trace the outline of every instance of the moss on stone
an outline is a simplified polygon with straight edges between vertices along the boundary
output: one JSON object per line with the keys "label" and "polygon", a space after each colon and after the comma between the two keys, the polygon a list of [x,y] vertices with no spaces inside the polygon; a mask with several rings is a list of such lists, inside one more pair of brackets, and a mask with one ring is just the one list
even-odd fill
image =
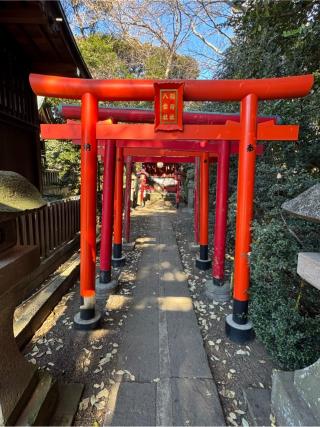
{"label": "moss on stone", "polygon": [[29,182],[26,178],[17,173],[10,171],[0,171],[0,212],[16,212],[38,208],[45,205],[46,203],[41,194],[34,185]]}

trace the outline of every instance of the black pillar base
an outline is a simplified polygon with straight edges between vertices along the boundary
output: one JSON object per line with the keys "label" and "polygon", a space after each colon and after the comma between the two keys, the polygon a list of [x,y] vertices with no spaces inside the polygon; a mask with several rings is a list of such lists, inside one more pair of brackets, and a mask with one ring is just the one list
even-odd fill
{"label": "black pillar base", "polygon": [[119,258],[112,257],[112,266],[115,267],[120,267],[124,266],[126,261],[126,257],[124,256],[123,256]]}
{"label": "black pillar base", "polygon": [[94,308],[90,309],[80,309],[80,313],[79,311],[74,317],[74,329],[79,330],[93,330],[98,328],[100,324],[101,316],[100,312],[95,310]]}
{"label": "black pillar base", "polygon": [[216,278],[217,277],[212,277],[212,282],[214,286],[220,287],[224,286],[225,282],[224,283],[224,279]]}
{"label": "black pillar base", "polygon": [[240,324],[236,323],[233,319],[233,315],[231,314],[226,317],[225,329],[227,337],[232,341],[239,344],[244,344],[253,340],[255,335],[251,321],[247,320],[246,323]]}
{"label": "black pillar base", "polygon": [[196,258],[196,260],[195,264],[198,269],[203,270],[207,270],[211,268],[212,262],[210,259],[204,259]]}
{"label": "black pillar base", "polygon": [[122,243],[114,243],[113,247],[112,266],[115,267],[121,267],[125,265],[125,256],[122,255]]}
{"label": "black pillar base", "polygon": [[109,283],[111,280],[111,270],[105,271],[107,270],[100,270],[99,278],[99,282],[102,283]]}

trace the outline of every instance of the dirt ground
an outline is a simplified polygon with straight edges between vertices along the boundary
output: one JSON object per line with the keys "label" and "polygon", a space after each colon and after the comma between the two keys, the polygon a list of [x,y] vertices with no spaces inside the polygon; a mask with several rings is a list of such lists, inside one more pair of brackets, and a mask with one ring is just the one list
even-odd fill
{"label": "dirt ground", "polygon": [[[131,376],[130,372],[116,371],[117,349],[121,340],[121,330],[125,322],[130,321],[130,294],[135,285],[135,277],[141,253],[138,243],[135,250],[126,253],[127,262],[121,273],[118,293],[109,298],[105,306],[100,307],[106,314],[101,329],[90,332],[74,331],[73,326],[73,316],[79,309],[78,283],[65,295],[26,347],[24,352],[27,359],[38,366],[51,372],[53,376],[65,382],[78,382],[86,384],[74,425],[102,425],[105,415],[105,405],[111,385],[118,374]],[[258,388],[271,388],[271,379],[272,363],[268,357],[262,344],[257,340],[246,346],[241,346],[231,343],[225,336],[225,316],[231,312],[231,303],[220,304],[206,300],[203,295],[205,281],[210,277],[210,273],[197,270],[194,266],[196,252],[190,252],[189,243],[193,238],[192,216],[180,209],[175,218],[174,228],[184,270],[188,278],[189,287],[212,373],[216,382],[228,425],[249,425],[250,421],[243,396],[243,390],[249,387]],[[152,219],[152,210],[171,209],[169,205],[159,201],[155,204],[148,203],[145,208],[139,208],[132,212],[132,239],[147,236],[148,224]],[[116,277],[120,271],[114,271]]]}

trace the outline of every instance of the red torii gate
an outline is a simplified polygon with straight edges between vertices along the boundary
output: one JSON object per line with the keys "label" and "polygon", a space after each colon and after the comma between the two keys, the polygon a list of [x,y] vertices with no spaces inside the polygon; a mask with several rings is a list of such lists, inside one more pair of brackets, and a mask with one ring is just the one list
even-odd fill
{"label": "red torii gate", "polygon": [[[222,286],[224,282],[224,260],[226,236],[227,208],[229,161],[230,154],[238,154],[239,145],[237,141],[209,141],[201,141],[200,146],[203,152],[208,152],[208,143],[210,147],[210,156],[219,157],[224,164],[220,166],[217,187],[217,205],[216,212],[221,213],[217,218],[214,236],[213,273],[213,285]],[[200,254],[196,261],[196,265],[199,269],[206,270],[211,267],[211,261],[208,257],[208,196],[209,170],[207,166],[206,154],[199,156],[204,161],[200,162],[201,183],[200,200],[200,212],[201,216],[200,225]],[[99,120],[107,120],[111,123],[116,122],[153,122],[155,115],[153,111],[140,109],[129,109],[99,108],[98,114]],[[204,113],[196,112],[184,112],[183,117],[187,123],[212,124],[225,124],[229,119],[239,123],[241,117],[237,114]],[[115,214],[117,226],[115,236],[114,255],[113,266],[122,266],[126,260],[122,255],[122,250],[120,238],[120,214],[117,209]],[[154,146],[157,141],[143,141],[143,148],[140,141],[126,141],[120,145],[127,147],[125,150],[127,155],[138,154],[144,155],[146,151],[146,144]],[[159,144],[167,149],[186,150],[199,150],[199,145],[194,141],[180,141],[172,144],[172,141],[158,141]],[[111,263],[106,261],[104,242],[100,245],[102,249],[100,259],[101,265],[106,267],[100,271],[100,278],[102,283],[108,283],[111,279]],[[74,123],[69,119],[80,119],[81,110],[79,106],[62,105],[60,109],[63,116],[70,123]],[[198,191],[195,195],[194,225],[196,241],[199,242]],[[276,123],[276,117],[257,117],[257,123]],[[165,148],[160,151],[159,145],[151,151],[148,145],[148,153],[167,155]],[[257,146],[257,155],[262,154],[262,146]],[[174,152],[170,151],[170,155],[179,155],[179,151]],[[223,145],[223,154],[219,152]],[[119,194],[117,200],[123,197]],[[108,249],[106,256],[110,254]],[[111,186],[109,191],[113,192]],[[80,140],[75,142],[80,144]],[[216,259],[215,254],[219,254]]]}
{"label": "red torii gate", "polygon": [[[216,216],[214,239],[212,282],[217,286],[223,286],[224,282],[225,246],[226,240],[227,209],[228,189],[229,159],[230,155],[238,153],[238,142],[220,141],[219,145],[215,144],[205,145],[206,150],[210,149],[210,152],[199,153],[195,151],[170,151],[171,156],[198,156],[203,157],[208,155],[210,161],[218,161],[217,197]],[[105,180],[111,184],[104,186],[103,199],[107,201],[103,206],[102,235],[100,247],[100,283],[105,283],[106,289],[112,289],[116,285],[111,279],[112,225],[108,225],[112,214],[111,210],[113,189],[112,181]],[[200,163],[201,176],[200,209],[201,214],[200,227],[200,253],[196,261],[196,265],[199,269],[206,270],[211,267],[211,261],[208,257],[208,186],[209,176],[205,161]],[[122,187],[123,159],[121,161],[116,172],[117,182],[115,189],[116,200],[114,213],[115,227],[112,264],[117,268],[125,264],[125,258],[122,253]],[[157,161],[166,159],[167,149],[158,149],[142,148],[140,141],[137,148],[124,148],[124,152],[119,151],[118,157],[140,155],[144,154],[159,156]],[[125,221],[126,239],[128,241],[128,228],[126,224],[130,222],[129,215],[128,200],[126,195],[125,200]],[[198,230],[199,221],[198,214],[198,208],[196,205],[194,222],[195,230]],[[111,174],[113,164],[106,160],[106,170]],[[256,152],[258,156],[263,153],[263,145],[258,145]],[[102,145],[106,141],[98,141],[103,151]],[[138,161],[147,161],[144,157],[140,157]],[[261,122],[268,120],[268,118],[259,118]],[[194,162],[194,157],[186,157],[185,162],[191,158]],[[191,142],[183,142],[187,146]],[[172,157],[172,159],[179,159],[179,157]],[[74,142],[80,144],[80,140]],[[129,166],[127,163],[127,172]],[[221,289],[219,294],[221,298]]]}
{"label": "red torii gate", "polygon": [[[95,239],[96,178],[97,139],[109,139],[118,140],[135,139],[139,140],[152,139],[171,140],[201,139],[206,140],[240,140],[239,155],[236,236],[235,258],[233,315],[226,317],[226,330],[229,337],[236,341],[242,342],[252,337],[252,326],[247,317],[249,280],[250,225],[253,217],[253,199],[257,140],[298,140],[298,125],[280,126],[269,123],[257,124],[258,100],[289,98],[304,96],[309,92],[313,84],[313,75],[257,80],[183,81],[177,83],[183,84],[183,100],[188,101],[241,101],[240,124],[228,122],[224,125],[185,125],[181,131],[158,131],[151,125],[110,124],[110,125],[98,124],[98,100],[119,101],[154,101],[156,87],[162,82],[147,80],[91,80],[38,75],[32,74],[30,78],[31,88],[38,95],[82,100],[81,125],[43,125],[41,131],[44,138],[82,139],[81,160],[81,182],[82,186],[81,215],[81,250],[80,287],[83,303],[75,320],[75,327],[92,327],[97,325],[100,317],[95,311],[95,264],[96,258]],[[168,80],[165,84],[173,83]]]}

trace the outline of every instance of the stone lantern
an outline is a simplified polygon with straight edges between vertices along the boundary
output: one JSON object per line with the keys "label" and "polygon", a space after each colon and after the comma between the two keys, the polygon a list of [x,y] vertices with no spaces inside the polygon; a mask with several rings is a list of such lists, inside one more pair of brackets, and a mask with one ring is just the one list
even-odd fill
{"label": "stone lantern", "polygon": [[39,247],[35,246],[17,246],[17,235],[16,220],[18,213],[27,209],[39,208],[45,204],[36,188],[28,182],[25,178],[14,172],[0,171],[0,308],[0,351],[1,355],[0,372],[0,425],[15,423],[22,408],[28,399],[37,381],[37,370],[35,366],[27,362],[17,347],[13,332],[13,316],[15,308],[23,301],[26,291],[18,285],[22,279],[39,265],[40,261]]}
{"label": "stone lantern", "polygon": [[[296,370],[292,372],[282,371],[274,371],[272,379],[272,409],[276,417],[277,425],[295,426],[300,425],[320,425],[320,358],[315,363],[303,369]],[[317,184],[295,198],[284,203],[282,207],[285,211],[297,217],[310,221],[320,223],[320,184]],[[301,253],[298,256],[297,272],[301,278],[311,285],[320,290],[320,253],[311,252]]]}

